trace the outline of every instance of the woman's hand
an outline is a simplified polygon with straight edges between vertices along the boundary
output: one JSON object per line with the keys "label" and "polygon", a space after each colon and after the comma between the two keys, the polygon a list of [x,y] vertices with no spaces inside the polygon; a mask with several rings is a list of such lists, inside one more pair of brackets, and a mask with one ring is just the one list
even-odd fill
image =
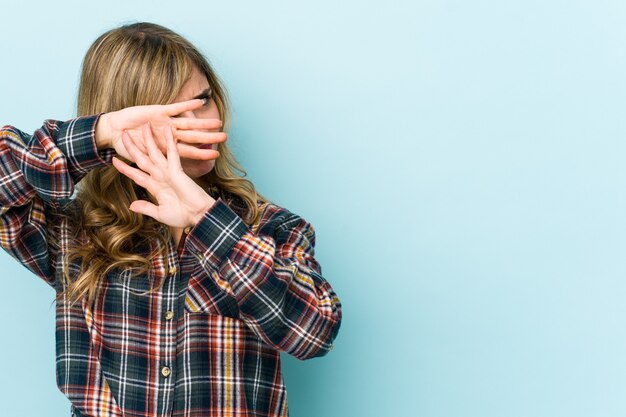
{"label": "woman's hand", "polygon": [[181,228],[195,225],[216,201],[188,176],[183,170],[180,163],[180,158],[171,129],[164,129],[164,136],[167,145],[165,157],[157,147],[149,125],[143,125],[142,134],[148,152],[143,152],[135,145],[126,132],[122,132],[121,139],[131,158],[140,169],[134,168],[113,156],[113,165],[123,174],[145,189],[156,198],[158,205],[144,200],[133,201],[130,207],[131,211],[147,215],[168,226]]}
{"label": "woman's hand", "polygon": [[180,157],[201,160],[216,159],[219,155],[218,150],[200,149],[197,145],[224,142],[227,138],[226,132],[212,132],[208,130],[220,129],[223,123],[218,119],[177,118],[177,115],[200,108],[203,104],[203,99],[194,99],[183,102],[166,105],[148,105],[131,107],[101,115],[96,126],[96,141],[98,149],[109,148],[114,148],[119,155],[129,160],[133,159],[122,139],[122,131],[127,131],[133,144],[143,152],[147,152],[141,132],[142,127],[145,123],[150,123],[156,139],[156,145],[165,155],[167,147],[165,132],[172,126]]}

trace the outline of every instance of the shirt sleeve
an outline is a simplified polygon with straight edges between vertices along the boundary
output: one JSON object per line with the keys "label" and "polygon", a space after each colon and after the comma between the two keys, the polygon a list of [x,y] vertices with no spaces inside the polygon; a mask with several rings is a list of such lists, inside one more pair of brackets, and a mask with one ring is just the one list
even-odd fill
{"label": "shirt sleeve", "polygon": [[299,359],[306,359],[326,355],[331,349],[341,323],[341,303],[333,289],[322,275],[321,267],[314,256],[315,234],[313,226],[303,218],[284,209],[272,213],[271,218],[261,222],[259,233],[254,233],[220,197],[190,232],[186,238],[206,272],[218,271],[220,279],[226,281],[220,284],[237,302],[242,320],[266,343]]}
{"label": "shirt sleeve", "polygon": [[4,250],[51,286],[55,286],[56,253],[48,243],[48,226],[46,216],[46,209],[57,208],[70,200],[76,184],[92,169],[110,164],[115,151],[111,149],[98,151],[95,140],[95,128],[99,115],[76,118],[66,122],[46,120],[43,126],[30,135],[10,126],[6,126],[0,129],[0,244]]}

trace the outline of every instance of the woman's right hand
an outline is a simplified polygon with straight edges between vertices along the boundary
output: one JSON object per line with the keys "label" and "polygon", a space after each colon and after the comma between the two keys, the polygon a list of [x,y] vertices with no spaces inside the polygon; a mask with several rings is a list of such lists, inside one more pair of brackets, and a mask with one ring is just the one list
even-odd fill
{"label": "woman's right hand", "polygon": [[166,105],[148,105],[129,107],[115,112],[105,113],[101,115],[96,126],[96,142],[98,149],[112,148],[121,156],[135,163],[122,141],[122,132],[126,130],[137,147],[143,151],[147,150],[141,129],[144,124],[149,123],[152,129],[152,133],[159,149],[165,154],[167,147],[165,130],[171,127],[177,143],[177,149],[181,158],[203,160],[216,159],[219,155],[218,150],[204,149],[197,148],[203,144],[212,144],[226,141],[227,137],[226,133],[218,131],[222,126],[221,120],[217,119],[185,118],[176,116],[185,112],[199,109],[203,104],[203,99],[195,99]]}

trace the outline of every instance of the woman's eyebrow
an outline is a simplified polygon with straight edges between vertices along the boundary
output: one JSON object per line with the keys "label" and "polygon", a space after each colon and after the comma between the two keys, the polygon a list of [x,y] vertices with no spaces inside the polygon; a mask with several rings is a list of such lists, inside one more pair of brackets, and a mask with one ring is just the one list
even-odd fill
{"label": "woman's eyebrow", "polygon": [[193,99],[197,99],[209,96],[211,92],[211,89],[209,88],[207,88],[199,94],[194,97],[193,98]]}

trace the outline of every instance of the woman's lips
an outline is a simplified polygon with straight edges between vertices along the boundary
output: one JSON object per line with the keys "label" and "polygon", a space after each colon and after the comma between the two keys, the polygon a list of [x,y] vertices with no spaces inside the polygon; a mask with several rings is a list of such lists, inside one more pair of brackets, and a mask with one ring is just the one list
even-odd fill
{"label": "woman's lips", "polygon": [[197,147],[200,149],[213,149],[213,144],[204,144]]}

